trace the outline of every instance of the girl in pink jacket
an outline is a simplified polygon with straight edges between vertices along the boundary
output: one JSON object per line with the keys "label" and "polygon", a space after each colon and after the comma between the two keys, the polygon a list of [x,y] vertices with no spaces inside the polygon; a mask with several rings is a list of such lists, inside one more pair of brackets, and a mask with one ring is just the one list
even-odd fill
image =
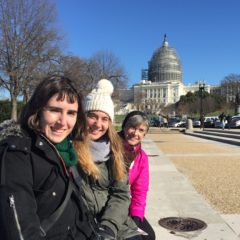
{"label": "girl in pink jacket", "polygon": [[149,127],[149,121],[147,117],[143,112],[139,111],[133,111],[128,114],[125,118],[122,125],[122,129],[119,135],[122,137],[125,150],[125,160],[128,171],[130,185],[131,201],[129,212],[130,215],[134,220],[138,227],[144,231],[148,235],[142,235],[142,239],[147,240],[155,240],[155,235],[154,231],[149,223],[144,216],[145,211],[147,194],[149,185],[149,168],[148,157],[144,151],[141,147],[141,141],[144,137],[148,131]]}

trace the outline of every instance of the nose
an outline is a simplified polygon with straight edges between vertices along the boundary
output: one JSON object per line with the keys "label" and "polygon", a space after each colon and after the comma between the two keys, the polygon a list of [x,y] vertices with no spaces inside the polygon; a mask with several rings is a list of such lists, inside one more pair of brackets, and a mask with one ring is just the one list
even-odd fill
{"label": "nose", "polygon": [[95,123],[95,127],[96,125],[99,129],[101,126],[101,120],[100,119],[96,119]]}
{"label": "nose", "polygon": [[136,128],[133,129],[133,133],[135,136],[138,132],[138,129]]}
{"label": "nose", "polygon": [[61,113],[58,120],[58,123],[62,125],[63,126],[66,124],[67,120],[67,118],[65,114],[63,113]]}
{"label": "nose", "polygon": [[142,133],[142,131],[140,130],[141,129],[135,128],[133,132],[135,134],[133,135],[138,135]]}

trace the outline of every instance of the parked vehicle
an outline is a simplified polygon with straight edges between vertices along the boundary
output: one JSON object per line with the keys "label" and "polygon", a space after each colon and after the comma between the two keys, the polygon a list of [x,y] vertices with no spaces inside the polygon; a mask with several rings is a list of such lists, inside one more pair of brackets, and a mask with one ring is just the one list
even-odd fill
{"label": "parked vehicle", "polygon": [[194,120],[193,121],[193,127],[197,128],[198,126],[200,128],[201,127],[201,123],[200,120],[196,119]]}
{"label": "parked vehicle", "polygon": [[233,116],[230,123],[230,128],[240,128],[240,115],[236,115],[238,116]]}
{"label": "parked vehicle", "polygon": [[155,118],[151,118],[153,119],[150,119],[150,126],[153,127],[160,127],[161,123],[159,119]]}
{"label": "parked vehicle", "polygon": [[181,121],[177,119],[170,119],[168,123],[168,126],[171,127],[177,127],[177,124]]}
{"label": "parked vehicle", "polygon": [[213,119],[209,118],[205,119],[204,120],[204,126],[205,128],[209,128],[214,127],[214,123]]}
{"label": "parked vehicle", "polygon": [[180,123],[181,119],[178,117],[173,117],[169,118],[168,122],[168,126],[171,127],[178,127],[178,123]]}
{"label": "parked vehicle", "polygon": [[222,127],[222,123],[219,119],[215,121],[214,124],[214,128],[222,128],[223,126]]}
{"label": "parked vehicle", "polygon": [[204,117],[204,127],[207,128],[211,128],[215,127],[215,123],[218,119],[218,117],[216,116],[207,116],[209,117]]}
{"label": "parked vehicle", "polygon": [[177,127],[186,127],[187,123],[187,121],[185,120],[181,120],[177,125]]}
{"label": "parked vehicle", "polygon": [[178,118],[170,118],[168,124],[169,127],[186,127],[186,120],[182,120]]}

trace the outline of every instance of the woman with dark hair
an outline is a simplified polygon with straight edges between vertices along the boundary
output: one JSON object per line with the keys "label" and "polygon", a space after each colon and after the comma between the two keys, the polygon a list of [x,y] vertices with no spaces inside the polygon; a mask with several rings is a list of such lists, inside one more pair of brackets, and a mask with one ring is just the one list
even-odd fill
{"label": "woman with dark hair", "polygon": [[77,155],[72,144],[72,140],[76,140],[83,141],[87,133],[86,122],[81,101],[81,97],[73,85],[72,81],[67,78],[59,76],[55,76],[44,79],[37,87],[30,100],[24,107],[20,117],[17,133],[15,126],[13,134],[9,131],[9,136],[0,142],[0,183],[1,187],[0,191],[0,235],[3,240],[34,240],[41,239],[76,240],[89,239],[92,234],[92,230],[87,217],[87,213],[82,201],[79,189],[74,180],[74,176],[71,170],[78,162]]}
{"label": "woman with dark hair", "polygon": [[155,234],[153,229],[147,220],[144,216],[145,213],[146,201],[149,184],[149,168],[148,157],[144,151],[141,147],[141,141],[147,133],[149,128],[149,121],[147,117],[143,112],[139,111],[131,111],[125,118],[122,124],[122,129],[119,134],[122,138],[125,151],[125,163],[128,169],[128,173],[130,185],[131,202],[130,204],[129,213],[137,225],[143,232],[142,239],[147,240],[155,240]]}

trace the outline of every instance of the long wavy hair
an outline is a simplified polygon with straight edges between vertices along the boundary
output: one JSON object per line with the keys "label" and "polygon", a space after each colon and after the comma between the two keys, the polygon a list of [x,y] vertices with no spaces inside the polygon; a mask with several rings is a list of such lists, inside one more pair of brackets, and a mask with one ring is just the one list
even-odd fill
{"label": "long wavy hair", "polygon": [[[124,163],[124,159],[123,152],[124,152],[122,142],[111,121],[109,121],[109,127],[106,133],[107,136],[110,142],[112,158],[113,160],[112,168],[114,179],[119,181],[123,180],[126,176],[126,168]],[[75,141],[73,142],[76,150],[81,168],[90,176],[94,177],[96,179],[102,176],[99,169],[97,165],[94,161],[91,155],[89,144],[90,138],[88,138],[84,140],[86,141]]]}

